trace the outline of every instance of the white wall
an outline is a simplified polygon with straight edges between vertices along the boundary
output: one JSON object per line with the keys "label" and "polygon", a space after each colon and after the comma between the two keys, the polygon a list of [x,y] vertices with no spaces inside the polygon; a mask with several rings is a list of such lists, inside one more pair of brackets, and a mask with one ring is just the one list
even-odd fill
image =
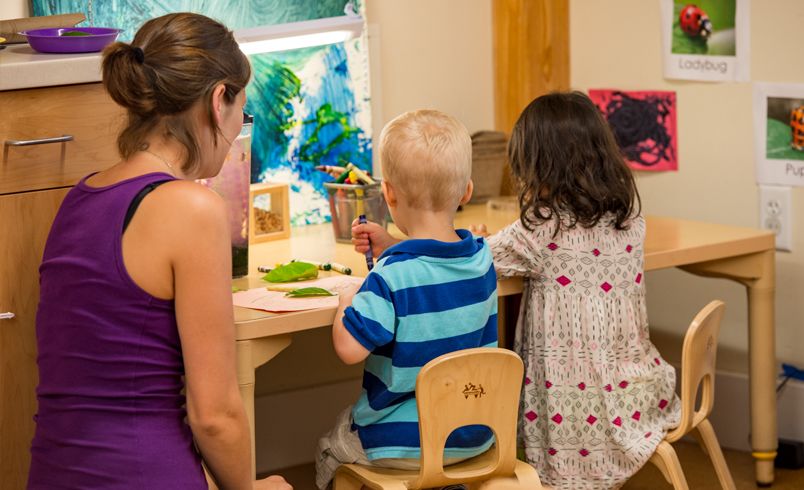
{"label": "white wall", "polygon": [[374,121],[377,134],[386,121],[405,111],[424,108],[438,109],[453,115],[463,122],[471,132],[483,129],[494,129],[493,94],[491,0],[366,0],[366,16],[370,26],[378,25],[380,38],[380,51],[371,53],[371,63],[380,71],[380,94],[374,94],[374,102],[379,104],[382,113],[379,121]]}
{"label": "white wall", "polygon": [[0,20],[20,18],[28,16],[30,11],[29,4],[29,0],[3,0],[0,4]]}
{"label": "white wall", "polygon": [[[702,83],[665,80],[662,75],[659,0],[571,0],[571,84],[575,89],[602,88],[675,90],[678,99],[679,171],[668,173],[639,173],[638,182],[646,213],[750,227],[758,227],[758,190],[754,177],[754,160],[752,89],[751,83]],[[712,298],[720,298],[728,303],[721,336],[720,368],[746,372],[747,318],[744,288],[736,283],[695,277],[676,270],[652,272],[647,277],[649,314],[652,332],[661,351],[673,349],[661,339],[671,342],[680,338],[694,313]],[[804,2],[797,0],[754,0],[751,11],[751,80],[756,81],[804,83],[804,64],[800,63],[800,44],[790,41],[798,37],[804,17]],[[804,189],[793,189],[793,253],[777,252],[776,326],[778,358],[802,366],[804,360],[804,284]]]}

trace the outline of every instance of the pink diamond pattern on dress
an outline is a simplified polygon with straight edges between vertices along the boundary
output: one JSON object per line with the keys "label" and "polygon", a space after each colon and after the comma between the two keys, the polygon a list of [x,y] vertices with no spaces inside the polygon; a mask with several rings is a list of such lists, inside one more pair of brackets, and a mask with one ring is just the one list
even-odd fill
{"label": "pink diamond pattern on dress", "polygon": [[563,286],[567,286],[571,281],[570,279],[563,275],[559,277],[555,280],[558,282]]}
{"label": "pink diamond pattern on dress", "polygon": [[627,381],[623,380],[617,385],[622,389],[626,389],[629,384]]}
{"label": "pink diamond pattern on dress", "polygon": [[584,457],[588,456],[591,453],[586,449],[584,448],[579,451],[579,454]]}
{"label": "pink diamond pattern on dress", "polygon": [[551,447],[551,448],[548,449],[548,452],[551,456],[556,454],[557,452],[557,450],[556,449]]}
{"label": "pink diamond pattern on dress", "polygon": [[563,418],[560,413],[556,413],[551,419],[553,421],[557,424],[561,424],[563,420]]}
{"label": "pink diamond pattern on dress", "polygon": [[668,401],[665,399],[661,399],[658,405],[659,408],[663,410],[668,404]]}
{"label": "pink diamond pattern on dress", "polygon": [[641,283],[642,275],[642,273],[638,273],[636,277],[635,281],[637,284]]}
{"label": "pink diamond pattern on dress", "polygon": [[604,282],[600,287],[606,292],[610,292],[609,291],[612,287],[608,282]]}
{"label": "pink diamond pattern on dress", "polygon": [[619,427],[623,426],[622,425],[622,421],[621,417],[618,416],[611,422],[615,425]]}
{"label": "pink diamond pattern on dress", "polygon": [[597,420],[596,416],[590,415],[589,416],[586,420],[590,425],[594,424]]}
{"label": "pink diamond pattern on dress", "polygon": [[654,361],[656,365],[660,365],[660,360],[658,358],[654,358]]}
{"label": "pink diamond pattern on dress", "polygon": [[559,246],[555,243],[551,242],[551,243],[547,245],[547,249],[548,248],[553,251],[557,249],[558,247]]}
{"label": "pink diamond pattern on dress", "polygon": [[604,386],[604,390],[608,392],[610,392],[612,391],[612,387],[611,384],[608,384]]}
{"label": "pink diamond pattern on dress", "polygon": [[600,255],[601,253],[596,247],[592,252],[596,257]]}
{"label": "pink diamond pattern on dress", "polygon": [[652,432],[648,432],[645,434],[645,438],[649,438],[652,434]]}
{"label": "pink diamond pattern on dress", "polygon": [[534,412],[532,411],[530,411],[526,413],[525,416],[528,420],[532,422],[537,419],[538,415]]}
{"label": "pink diamond pattern on dress", "polygon": [[584,391],[586,387],[585,383],[582,382],[577,385],[577,387],[582,391]]}
{"label": "pink diamond pattern on dress", "polygon": [[524,384],[527,385],[531,384],[532,381],[531,380],[529,377],[526,377],[524,380]]}
{"label": "pink diamond pattern on dress", "polygon": [[552,387],[552,383],[549,381],[545,381],[545,388],[549,389],[550,388]]}
{"label": "pink diamond pattern on dress", "polygon": [[630,253],[632,251],[633,247],[631,245],[627,245],[626,250],[626,252]]}
{"label": "pink diamond pattern on dress", "polygon": [[635,411],[632,417],[634,420],[638,421],[640,420],[641,414],[639,411]]}

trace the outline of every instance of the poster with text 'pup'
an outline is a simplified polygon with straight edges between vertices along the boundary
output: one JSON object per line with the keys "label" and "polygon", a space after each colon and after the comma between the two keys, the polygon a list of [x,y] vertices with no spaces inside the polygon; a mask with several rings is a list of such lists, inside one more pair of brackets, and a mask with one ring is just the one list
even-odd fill
{"label": "poster with text 'pup'", "polygon": [[676,93],[671,91],[627,91],[591,89],[588,94],[609,124],[628,164],[632,169],[654,171],[676,171],[678,166],[676,111]]}
{"label": "poster with text 'pup'", "polygon": [[791,186],[804,186],[804,84],[755,83],[754,88],[754,121],[756,174],[758,183]]}
{"label": "poster with text 'pup'", "polygon": [[664,73],[664,78],[704,81],[748,81],[750,77],[749,64],[750,57],[749,46],[750,41],[749,20],[750,0],[661,0]]}

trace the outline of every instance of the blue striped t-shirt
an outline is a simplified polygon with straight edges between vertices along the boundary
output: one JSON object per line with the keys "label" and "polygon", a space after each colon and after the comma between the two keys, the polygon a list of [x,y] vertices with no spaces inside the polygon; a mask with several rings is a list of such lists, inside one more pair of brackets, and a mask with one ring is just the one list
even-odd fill
{"label": "blue striped t-shirt", "polygon": [[[365,363],[362,392],[352,411],[354,425],[369,460],[388,458],[420,458],[420,445],[415,390],[416,376],[426,363],[442,354],[467,348],[497,346],[497,281],[489,248],[482,238],[475,238],[466,230],[455,230],[461,240],[456,242],[416,239],[406,240],[386,250],[346,310],[343,323],[354,338],[371,352]],[[486,451],[493,441],[491,431],[484,426],[468,426],[453,432],[447,440],[445,457],[470,457]]]}

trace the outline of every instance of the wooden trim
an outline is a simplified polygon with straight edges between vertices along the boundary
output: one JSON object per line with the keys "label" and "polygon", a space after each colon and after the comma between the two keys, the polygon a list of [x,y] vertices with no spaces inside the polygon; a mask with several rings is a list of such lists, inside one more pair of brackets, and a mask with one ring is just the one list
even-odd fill
{"label": "wooden trim", "polygon": [[[569,0],[492,0],[493,49],[494,65],[495,129],[509,135],[521,111],[535,98],[551,91],[570,89],[569,32]],[[502,195],[513,194],[509,169],[506,165],[502,187]]]}

